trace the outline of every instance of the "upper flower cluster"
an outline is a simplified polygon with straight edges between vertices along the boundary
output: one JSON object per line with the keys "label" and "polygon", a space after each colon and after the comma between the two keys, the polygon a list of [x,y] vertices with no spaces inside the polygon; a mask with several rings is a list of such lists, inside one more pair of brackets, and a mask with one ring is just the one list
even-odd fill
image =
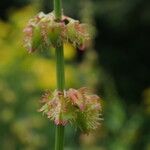
{"label": "upper flower cluster", "polygon": [[42,97],[42,103],[44,103],[44,104],[40,110],[42,112],[47,115],[48,118],[50,118],[50,120],[54,121],[56,125],[65,125],[68,123],[70,123],[78,128],[85,133],[89,133],[90,131],[95,129],[100,123],[99,121],[101,120],[100,116],[101,108],[100,102],[100,98],[96,95],[91,94],[89,90],[86,88],[81,88],[77,90],[75,89],[70,89],[67,91],[61,92],[56,90],[52,93],[53,92],[47,91]]}
{"label": "upper flower cluster", "polygon": [[50,14],[45,14],[42,12],[41,12],[33,18],[29,20],[28,24],[27,25],[24,30],[25,35],[24,40],[24,44],[27,49],[30,53],[35,51],[47,48],[49,48],[49,46],[53,46],[55,47],[61,45],[62,42],[70,42],[74,46],[79,48],[80,49],[84,49],[85,47],[89,42],[91,33],[90,34],[91,30],[90,27],[86,24],[82,24],[78,21],[66,16],[62,16],[62,20],[58,22],[55,18],[53,12],[49,13]]}

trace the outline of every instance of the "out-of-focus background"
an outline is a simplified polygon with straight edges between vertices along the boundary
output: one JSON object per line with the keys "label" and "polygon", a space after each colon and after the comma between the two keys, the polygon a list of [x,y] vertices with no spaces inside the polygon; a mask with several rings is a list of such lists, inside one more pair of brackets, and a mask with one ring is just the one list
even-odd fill
{"label": "out-of-focus background", "polygon": [[[65,132],[65,150],[150,150],[150,119],[150,52],[150,40],[148,31],[150,27],[150,1],[145,0],[71,0],[63,0],[64,13],[69,16],[87,23],[94,25],[96,33],[90,48],[85,51],[77,50],[69,44],[65,44],[66,76],[66,88],[72,87],[77,88],[84,86],[90,87],[96,91],[102,98],[103,112],[104,121],[99,129],[87,136],[82,134],[71,126],[67,126]],[[23,35],[22,31],[28,20],[40,11],[48,12],[52,10],[52,0],[1,0],[0,3],[0,150],[54,150],[54,125],[44,116],[36,111],[40,108],[39,100],[41,95],[45,89],[56,89],[55,66],[55,52],[53,48],[48,51],[39,52],[29,55],[22,45],[22,39]]]}

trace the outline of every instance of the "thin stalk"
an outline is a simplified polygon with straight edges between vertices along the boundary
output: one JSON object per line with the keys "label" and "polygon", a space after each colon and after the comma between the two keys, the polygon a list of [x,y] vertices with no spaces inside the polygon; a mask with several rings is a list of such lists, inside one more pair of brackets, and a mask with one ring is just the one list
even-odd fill
{"label": "thin stalk", "polygon": [[56,58],[56,65],[57,79],[57,87],[59,91],[63,91],[65,86],[65,80],[64,65],[64,57],[63,46],[63,42],[60,46],[55,48]]}
{"label": "thin stalk", "polygon": [[64,126],[60,125],[58,125],[57,124],[56,129],[55,133],[56,131],[55,138],[55,150],[63,150],[64,148]]}
{"label": "thin stalk", "polygon": [[[65,79],[64,62],[64,58],[63,43],[60,44],[62,45],[57,46],[55,50],[56,52],[56,63],[57,79],[57,88],[59,91],[63,91],[65,86]],[[55,137],[55,150],[63,150],[64,144],[64,126],[60,125],[59,125],[56,126]],[[55,17],[56,21],[60,21],[62,16],[62,4],[61,0],[54,0],[54,9]]]}
{"label": "thin stalk", "polygon": [[54,0],[54,11],[56,20],[60,20],[62,16],[62,1],[60,0]]}
{"label": "thin stalk", "polygon": [[[59,46],[61,47],[56,47],[56,63],[57,79],[57,87],[59,91],[63,91],[64,90],[65,82],[64,64],[64,60],[63,45]],[[64,126],[60,125],[59,125],[56,126],[55,137],[55,150],[63,150],[64,142]]]}

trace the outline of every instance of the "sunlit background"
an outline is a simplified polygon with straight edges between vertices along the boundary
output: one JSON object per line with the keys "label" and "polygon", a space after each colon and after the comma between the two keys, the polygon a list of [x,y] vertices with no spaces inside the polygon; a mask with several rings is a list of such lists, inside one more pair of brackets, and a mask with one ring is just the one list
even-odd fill
{"label": "sunlit background", "polygon": [[[143,0],[70,0],[63,0],[64,14],[91,24],[95,26],[95,36],[90,47],[84,51],[81,51],[68,44],[64,44],[65,54],[66,88],[73,87],[78,88],[84,85],[93,89],[102,97],[103,113],[104,121],[99,129],[87,136],[82,134],[71,126],[67,126],[65,130],[65,150],[150,150],[150,124],[149,120],[150,116],[150,44],[148,31],[150,27],[150,6],[148,1]],[[52,48],[48,51],[37,52],[29,55],[23,47],[22,41],[23,35],[22,31],[28,20],[40,11],[48,12],[52,11],[52,0],[1,0],[0,3],[0,91],[0,150],[54,150],[54,125],[45,117],[36,111],[40,108],[39,98],[45,89],[50,89],[54,90],[56,88],[55,65],[55,52]]]}

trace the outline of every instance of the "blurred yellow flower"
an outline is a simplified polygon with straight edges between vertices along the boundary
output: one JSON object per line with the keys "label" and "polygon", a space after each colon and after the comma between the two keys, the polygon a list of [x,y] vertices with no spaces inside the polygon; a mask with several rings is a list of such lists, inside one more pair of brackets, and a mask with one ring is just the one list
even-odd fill
{"label": "blurred yellow flower", "polygon": [[67,43],[64,43],[64,56],[66,60],[71,60],[75,57],[76,53],[75,46],[74,48],[71,44]]}
{"label": "blurred yellow flower", "polygon": [[32,69],[34,73],[35,73],[37,77],[37,81],[39,85],[39,87],[43,89],[44,88],[48,88],[52,89],[56,87],[56,80],[55,65],[54,61],[50,60],[42,59],[44,58],[40,58],[35,60],[34,60],[32,65]]}
{"label": "blurred yellow flower", "polygon": [[8,34],[10,29],[10,25],[2,21],[0,21],[0,30],[1,28],[0,33],[0,42],[3,42],[1,40],[4,38],[6,38]]}

